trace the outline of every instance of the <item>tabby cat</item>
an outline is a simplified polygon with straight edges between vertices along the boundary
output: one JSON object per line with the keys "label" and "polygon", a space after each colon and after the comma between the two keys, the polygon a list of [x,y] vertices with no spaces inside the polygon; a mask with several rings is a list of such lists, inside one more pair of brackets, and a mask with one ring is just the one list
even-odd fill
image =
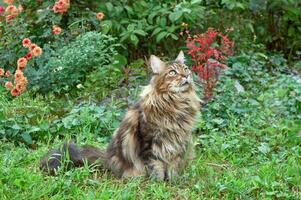
{"label": "tabby cat", "polygon": [[111,170],[116,175],[122,177],[145,176],[150,176],[155,177],[159,180],[167,180],[177,176],[188,162],[193,156],[193,146],[191,133],[194,123],[194,119],[199,109],[200,101],[195,92],[191,71],[184,63],[184,53],[181,51],[176,59],[170,62],[163,62],[157,57],[152,55],[150,58],[150,63],[153,73],[150,83],[142,92],[137,103],[127,111],[119,127],[115,132],[107,148],[103,150],[87,145],[80,147],[71,142],[65,143],[61,150],[52,150],[41,159],[40,168],[46,171],[55,172],[63,160],[64,154],[68,153],[68,157],[72,162],[74,166],[83,166],[85,159],[89,165],[98,165]]}

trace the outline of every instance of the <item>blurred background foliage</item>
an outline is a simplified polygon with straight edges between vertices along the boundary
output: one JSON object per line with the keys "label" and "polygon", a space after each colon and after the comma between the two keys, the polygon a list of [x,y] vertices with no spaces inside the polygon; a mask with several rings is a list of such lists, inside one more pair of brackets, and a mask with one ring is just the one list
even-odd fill
{"label": "blurred background foliage", "polygon": [[[272,117],[276,120],[291,119],[295,125],[300,119],[300,93],[301,49],[301,2],[297,0],[189,0],[185,1],[173,0],[160,1],[156,0],[140,1],[127,0],[113,1],[72,0],[68,12],[62,15],[54,13],[52,9],[55,1],[25,0],[16,2],[25,8],[11,23],[5,23],[4,12],[0,18],[0,67],[14,72],[17,59],[27,53],[20,42],[26,37],[43,48],[43,53],[41,57],[31,61],[24,71],[29,81],[29,88],[23,96],[13,99],[2,87],[1,94],[0,137],[30,143],[57,135],[61,135],[65,131],[73,133],[79,132],[85,123],[91,132],[99,136],[108,136],[116,126],[124,110],[136,100],[141,89],[149,80],[150,72],[145,61],[152,53],[166,60],[173,59],[181,49],[185,50],[185,43],[188,31],[191,35],[204,33],[210,26],[222,32],[233,30],[229,36],[235,43],[234,55],[228,61],[229,70],[225,71],[224,77],[216,89],[216,96],[210,104],[204,108],[204,113],[200,119],[198,130],[204,132],[214,129],[219,130],[229,129],[233,118],[240,118],[236,122],[261,118],[258,127],[267,126],[263,120]],[[55,36],[52,32],[52,25],[60,26],[62,30],[61,34]],[[104,17],[101,21],[95,17],[98,12],[104,13]],[[254,116],[253,110],[258,108],[258,113],[264,112],[264,115]],[[0,83],[4,84],[7,78],[1,78]],[[202,87],[197,85],[201,95]],[[1,1],[0,6],[5,6]]]}

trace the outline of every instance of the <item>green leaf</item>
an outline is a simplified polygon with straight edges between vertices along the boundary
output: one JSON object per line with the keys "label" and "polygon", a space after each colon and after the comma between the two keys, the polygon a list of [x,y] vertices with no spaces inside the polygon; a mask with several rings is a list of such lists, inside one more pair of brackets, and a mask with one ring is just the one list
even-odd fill
{"label": "green leaf", "polygon": [[154,12],[155,13],[151,13],[148,17],[147,19],[148,23],[153,24],[153,21],[154,17],[158,14]]}
{"label": "green leaf", "polygon": [[160,25],[161,27],[165,27],[167,22],[166,17],[162,17],[160,20]]}
{"label": "green leaf", "polygon": [[127,11],[129,15],[134,15],[135,14],[133,10],[130,6],[125,6],[125,8]]}
{"label": "green leaf", "polygon": [[136,46],[137,46],[139,41],[138,37],[134,34],[132,34],[130,38],[132,43]]}
{"label": "green leaf", "polygon": [[12,127],[12,129],[19,130],[22,128],[17,124],[14,124]]}
{"label": "green leaf", "polygon": [[182,16],[183,12],[181,11],[178,11],[174,12],[169,15],[169,19],[173,22],[174,22],[180,18]]}
{"label": "green leaf", "polygon": [[29,134],[25,132],[26,133],[21,134],[22,139],[23,139],[26,144],[32,144],[33,143],[32,138]]}
{"label": "green leaf", "polygon": [[174,35],[176,34],[171,33],[170,35],[174,40],[178,40],[179,39],[178,36]]}
{"label": "green leaf", "polygon": [[146,36],[148,34],[142,30],[135,30],[134,33],[135,33],[142,36]]}
{"label": "green leaf", "polygon": [[127,30],[130,32],[134,31],[134,30],[136,26],[135,24],[130,24],[127,26]]}
{"label": "green leaf", "polygon": [[191,5],[196,4],[198,4],[202,2],[204,0],[192,0],[191,3]]}
{"label": "green leaf", "polygon": [[113,58],[113,66],[116,67],[120,68],[126,65],[127,65],[127,58],[124,56],[120,54],[116,54],[118,55],[114,55]]}
{"label": "green leaf", "polygon": [[156,42],[158,43],[159,42],[168,34],[168,32],[164,32],[166,31],[159,33],[156,38]]}
{"label": "green leaf", "polygon": [[153,36],[160,32],[162,29],[161,27],[157,27],[153,32],[151,36]]}
{"label": "green leaf", "polygon": [[114,8],[113,4],[109,2],[107,3],[106,4],[107,10],[110,12],[112,12]]}
{"label": "green leaf", "polygon": [[101,22],[102,32],[104,34],[106,34],[111,30],[112,26],[112,21],[108,20],[105,20]]}

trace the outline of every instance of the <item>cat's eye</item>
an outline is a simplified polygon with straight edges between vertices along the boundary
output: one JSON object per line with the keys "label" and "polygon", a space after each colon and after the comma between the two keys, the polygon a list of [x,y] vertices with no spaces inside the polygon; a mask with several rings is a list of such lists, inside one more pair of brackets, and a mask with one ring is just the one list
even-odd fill
{"label": "cat's eye", "polygon": [[175,76],[177,72],[175,70],[171,70],[170,72],[169,70],[169,75],[174,76]]}

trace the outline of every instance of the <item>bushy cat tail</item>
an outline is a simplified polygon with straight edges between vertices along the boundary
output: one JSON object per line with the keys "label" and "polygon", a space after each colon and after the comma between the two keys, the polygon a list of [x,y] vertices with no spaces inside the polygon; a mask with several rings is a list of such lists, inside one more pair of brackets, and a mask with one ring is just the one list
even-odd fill
{"label": "bushy cat tail", "polygon": [[106,156],[105,150],[95,147],[88,145],[80,146],[71,141],[67,141],[69,142],[65,142],[61,148],[56,150],[51,150],[45,155],[40,159],[40,169],[50,174],[51,175],[55,175],[60,167],[64,167],[67,170],[74,167],[82,167],[86,162],[89,166],[100,167],[104,163]]}

